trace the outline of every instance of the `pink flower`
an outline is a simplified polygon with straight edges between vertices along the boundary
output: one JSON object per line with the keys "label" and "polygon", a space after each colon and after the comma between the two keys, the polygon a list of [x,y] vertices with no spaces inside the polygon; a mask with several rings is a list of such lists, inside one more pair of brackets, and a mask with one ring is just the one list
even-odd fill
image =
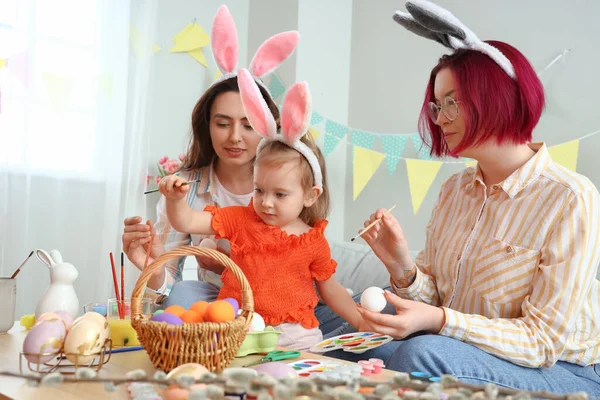
{"label": "pink flower", "polygon": [[185,159],[186,155],[187,154],[183,153],[179,155],[179,160],[183,162]]}
{"label": "pink flower", "polygon": [[168,156],[163,156],[163,157],[159,159],[158,163],[161,165],[165,164],[169,159]]}
{"label": "pink flower", "polygon": [[162,179],[162,177],[158,176],[156,178],[156,184],[159,184]]}
{"label": "pink flower", "polygon": [[146,185],[148,185],[152,179],[154,177],[151,175],[147,175],[146,178]]}

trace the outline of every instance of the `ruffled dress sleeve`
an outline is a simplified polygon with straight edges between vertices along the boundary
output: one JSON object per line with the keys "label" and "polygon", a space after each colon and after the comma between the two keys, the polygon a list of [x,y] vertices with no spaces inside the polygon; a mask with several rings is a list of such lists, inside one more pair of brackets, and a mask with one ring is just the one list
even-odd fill
{"label": "ruffled dress sleeve", "polygon": [[329,279],[335,272],[337,266],[337,262],[331,258],[331,251],[327,239],[325,238],[324,231],[327,225],[327,221],[319,221],[314,225],[312,234],[318,235],[318,238],[312,242],[313,260],[310,266],[311,277],[318,281],[323,281]]}
{"label": "ruffled dress sleeve", "polygon": [[233,235],[241,229],[243,224],[248,220],[248,207],[240,206],[233,206],[218,208],[212,205],[207,205],[204,210],[213,213],[212,227],[216,233],[215,237],[218,239],[222,238],[231,239]]}

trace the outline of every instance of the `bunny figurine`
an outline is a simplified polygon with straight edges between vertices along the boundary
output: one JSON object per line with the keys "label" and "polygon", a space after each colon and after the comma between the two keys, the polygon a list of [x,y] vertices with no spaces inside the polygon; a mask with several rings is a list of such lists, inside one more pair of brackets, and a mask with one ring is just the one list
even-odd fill
{"label": "bunny figurine", "polygon": [[66,311],[70,313],[74,319],[79,315],[79,301],[73,286],[74,281],[78,278],[78,271],[72,264],[64,262],[60,253],[58,250],[52,250],[49,255],[45,250],[38,249],[35,256],[50,269],[50,284],[37,305],[35,313],[36,319],[42,314],[47,312]]}

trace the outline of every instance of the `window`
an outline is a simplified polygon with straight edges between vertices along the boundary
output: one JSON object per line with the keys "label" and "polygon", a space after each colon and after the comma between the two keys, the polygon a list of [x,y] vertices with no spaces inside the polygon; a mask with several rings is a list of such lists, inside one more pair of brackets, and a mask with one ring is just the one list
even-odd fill
{"label": "window", "polygon": [[97,158],[97,109],[101,94],[99,68],[100,44],[98,3],[94,0],[29,0],[0,0],[0,58],[8,60],[7,66],[0,71],[0,166],[14,170],[25,168],[41,173],[61,173],[77,175],[92,174],[99,164]]}

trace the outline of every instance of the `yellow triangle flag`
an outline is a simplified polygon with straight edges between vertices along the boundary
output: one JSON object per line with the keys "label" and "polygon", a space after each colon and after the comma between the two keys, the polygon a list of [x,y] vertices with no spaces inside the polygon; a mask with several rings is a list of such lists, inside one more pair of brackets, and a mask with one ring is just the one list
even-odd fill
{"label": "yellow triangle flag", "polygon": [[99,87],[101,89],[108,99],[112,100],[113,79],[113,75],[111,74],[102,74],[104,75],[100,75],[98,79]]}
{"label": "yellow triangle flag", "polygon": [[407,171],[411,196],[412,200],[413,210],[416,215],[428,191],[441,167],[444,162],[438,161],[433,161],[414,159],[406,159]]}
{"label": "yellow triangle flag", "polygon": [[466,167],[473,167],[477,165],[477,161],[470,161],[465,163]]}
{"label": "yellow triangle flag", "polygon": [[161,49],[161,47],[159,45],[155,44],[154,43],[152,49],[154,54],[160,51]]}
{"label": "yellow triangle flag", "polygon": [[310,128],[308,130],[311,135],[313,140],[315,140],[322,134],[319,131],[312,127],[308,127]]}
{"label": "yellow triangle flag", "polygon": [[44,81],[50,98],[59,111],[63,110],[67,103],[72,90],[72,79],[67,76],[60,75],[44,72],[42,75]]}
{"label": "yellow triangle flag", "polygon": [[548,150],[551,157],[554,161],[563,166],[575,172],[576,172],[577,163],[578,157],[579,143],[579,139],[571,141],[565,143],[549,147]]}
{"label": "yellow triangle flag", "polygon": [[371,150],[356,146],[353,146],[353,181],[354,201],[357,197],[359,195],[373,175],[385,157],[385,154]]}
{"label": "yellow triangle flag", "polygon": [[191,50],[187,52],[188,54],[205,67],[207,67],[207,64],[206,59],[201,48],[196,48],[198,49]]}
{"label": "yellow triangle flag", "polygon": [[191,23],[184,27],[181,31],[177,33],[173,40],[175,44],[168,52],[188,52],[206,46],[210,43],[210,39],[208,35],[201,26],[195,23]]}
{"label": "yellow triangle flag", "polygon": [[214,79],[215,81],[219,79],[222,75],[222,73],[218,68],[217,71],[215,73]]}
{"label": "yellow triangle flag", "polygon": [[6,66],[7,62],[6,59],[0,59],[0,69],[1,69]]}

